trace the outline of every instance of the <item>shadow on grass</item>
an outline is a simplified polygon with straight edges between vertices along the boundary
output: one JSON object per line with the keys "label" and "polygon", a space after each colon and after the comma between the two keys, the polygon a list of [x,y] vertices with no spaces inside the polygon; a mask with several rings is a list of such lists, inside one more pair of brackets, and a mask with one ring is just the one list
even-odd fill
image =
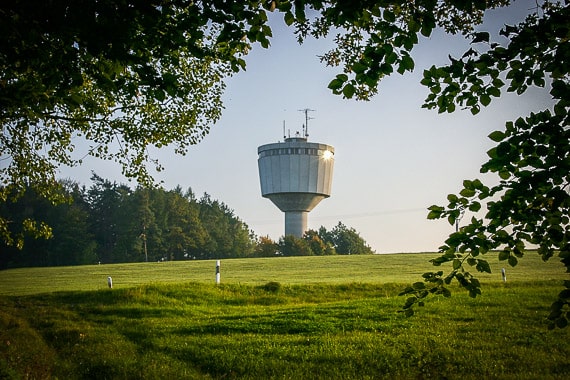
{"label": "shadow on grass", "polygon": [[383,330],[385,325],[390,325],[393,329],[396,316],[393,311],[382,315],[374,305],[369,305],[368,309],[354,305],[328,305],[324,306],[314,306],[290,309],[282,309],[276,308],[275,310],[247,315],[238,312],[234,315],[214,316],[206,323],[189,325],[182,328],[173,330],[172,333],[178,335],[195,335],[202,334],[217,335],[240,334],[274,334],[281,335],[337,333],[346,332],[378,332]]}

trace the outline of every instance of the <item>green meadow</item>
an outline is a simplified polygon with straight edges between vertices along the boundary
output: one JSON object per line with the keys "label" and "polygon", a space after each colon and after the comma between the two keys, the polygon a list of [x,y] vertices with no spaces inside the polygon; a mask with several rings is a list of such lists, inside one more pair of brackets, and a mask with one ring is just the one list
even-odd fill
{"label": "green meadow", "polygon": [[[222,260],[221,265],[221,284],[215,284],[215,261],[196,261],[15,269],[0,271],[0,379],[388,379],[570,379],[570,330],[548,330],[546,320],[550,305],[568,277],[558,260],[543,263],[535,253],[529,251],[515,268],[506,267],[504,262],[492,261],[493,274],[479,275],[483,288],[483,296],[473,299],[459,289],[453,289],[452,298],[433,297],[409,319],[398,312],[406,299],[397,295],[407,284],[421,280],[421,273],[434,269],[428,261],[436,254],[404,254],[357,256],[302,257]],[[502,282],[500,270],[507,269],[507,283]],[[107,276],[113,277],[113,290],[107,287]]]}

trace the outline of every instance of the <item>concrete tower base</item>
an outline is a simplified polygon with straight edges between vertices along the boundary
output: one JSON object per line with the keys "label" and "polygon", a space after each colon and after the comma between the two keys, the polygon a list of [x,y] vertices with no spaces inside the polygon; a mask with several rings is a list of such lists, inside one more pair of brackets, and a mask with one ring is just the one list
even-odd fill
{"label": "concrete tower base", "polygon": [[285,211],[285,236],[289,235],[293,235],[297,238],[301,238],[307,229],[307,221],[308,211]]}

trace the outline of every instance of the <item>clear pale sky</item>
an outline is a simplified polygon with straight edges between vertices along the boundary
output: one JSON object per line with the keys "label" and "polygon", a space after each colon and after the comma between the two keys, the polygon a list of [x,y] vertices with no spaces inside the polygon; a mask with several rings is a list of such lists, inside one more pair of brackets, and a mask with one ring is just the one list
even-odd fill
{"label": "clear pale sky", "polygon": [[[166,169],[156,177],[163,181],[166,189],[191,187],[199,198],[205,192],[228,205],[259,236],[267,235],[276,241],[284,233],[284,215],[267,199],[261,197],[257,164],[257,146],[282,140],[283,120],[292,134],[301,129],[305,117],[298,109],[313,108],[309,125],[309,140],[335,146],[335,165],[331,197],[322,201],[308,216],[309,229],[332,228],[340,221],[356,230],[377,253],[436,251],[455,227],[444,221],[427,221],[427,207],[433,204],[446,205],[446,194],[459,192],[463,179],[479,178],[492,183],[495,177],[480,174],[479,169],[493,143],[487,137],[491,131],[503,129],[506,121],[543,109],[550,104],[547,91],[533,91],[523,96],[509,95],[497,100],[475,117],[468,111],[443,114],[420,108],[429,91],[419,84],[424,68],[448,62],[448,53],[457,58],[469,49],[469,44],[460,37],[451,37],[437,30],[430,39],[423,38],[413,52],[416,70],[403,76],[396,74],[381,83],[378,95],[369,102],[347,100],[331,94],[326,86],[341,69],[324,67],[316,57],[330,48],[330,41],[307,40],[301,47],[281,20],[276,18],[273,23],[272,45],[267,51],[256,45],[247,58],[247,70],[227,80],[224,115],[203,141],[190,149],[186,156],[176,156],[170,148],[155,153]],[[121,176],[119,165],[89,158],[78,168],[62,168],[60,175],[90,186],[91,171],[114,182],[129,183]],[[514,24],[534,5],[533,1],[524,0],[505,10],[488,12],[481,30],[498,31],[505,23]],[[492,39],[502,42],[495,33]]]}

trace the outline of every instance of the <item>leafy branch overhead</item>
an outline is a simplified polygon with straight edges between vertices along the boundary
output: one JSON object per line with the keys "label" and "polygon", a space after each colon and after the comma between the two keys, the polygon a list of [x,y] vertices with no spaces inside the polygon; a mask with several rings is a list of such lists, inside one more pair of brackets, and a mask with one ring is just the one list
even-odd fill
{"label": "leafy branch overhead", "polygon": [[[478,212],[486,202],[486,213],[483,219],[472,217],[471,222],[449,237],[440,249],[443,255],[431,261],[436,265],[451,261],[454,270],[443,278],[443,272],[427,273],[424,277],[432,293],[442,292],[453,278],[473,296],[480,294],[480,285],[467,269],[472,266],[477,272],[490,272],[489,264],[480,256],[492,250],[498,250],[498,257],[514,267],[527,248],[536,248],[545,262],[557,254],[570,272],[570,86],[569,82],[570,44],[570,17],[569,8],[546,3],[539,13],[529,15],[526,20],[517,26],[506,25],[499,33],[510,40],[507,47],[491,42],[489,34],[480,32],[472,35],[474,45],[486,46],[482,53],[472,48],[459,59],[452,59],[448,66],[426,70],[422,83],[430,89],[424,108],[437,108],[439,112],[453,112],[456,106],[467,108],[475,115],[506,87],[506,91],[521,94],[531,87],[547,88],[555,103],[553,107],[506,123],[505,130],[492,132],[488,137],[498,145],[487,152],[489,159],[481,168],[482,173],[496,173],[500,179],[499,184],[490,188],[484,185],[478,180],[465,180],[459,195],[449,194],[447,207],[431,205],[428,219],[447,218],[451,225],[464,210]],[[566,282],[548,317],[551,327],[566,327],[570,318],[570,280]],[[408,314],[412,313],[413,305],[422,303],[426,295],[414,288],[403,292],[412,295],[404,307]]]}

